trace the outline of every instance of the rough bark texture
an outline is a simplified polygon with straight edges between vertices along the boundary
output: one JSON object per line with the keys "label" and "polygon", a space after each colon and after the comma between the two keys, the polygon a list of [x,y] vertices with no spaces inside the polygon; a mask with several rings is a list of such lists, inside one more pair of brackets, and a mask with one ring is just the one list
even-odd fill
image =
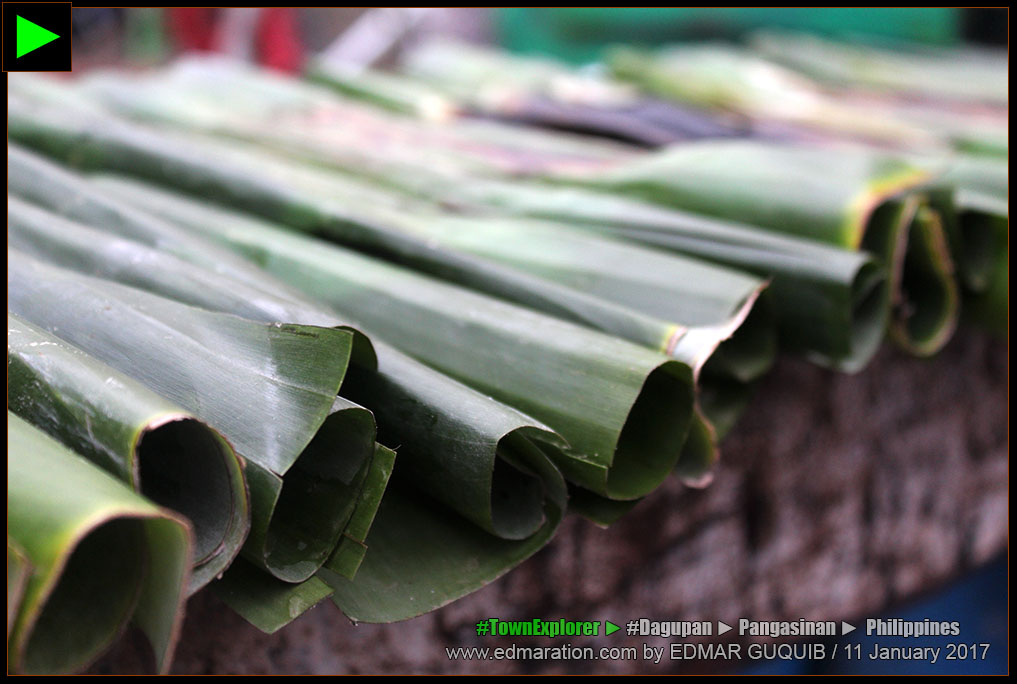
{"label": "rough bark texture", "polygon": [[[917,360],[886,348],[866,371],[856,376],[841,376],[795,360],[784,359],[764,383],[740,424],[724,444],[723,460],[710,487],[692,491],[671,480],[610,529],[602,530],[578,518],[566,521],[556,539],[533,559],[491,586],[436,613],[395,625],[352,625],[327,601],[276,635],[267,637],[245,623],[206,592],[192,600],[174,670],[178,673],[441,673],[670,672],[682,669],[681,661],[656,665],[641,662],[449,662],[445,646],[550,645],[547,639],[476,637],[474,626],[478,618],[610,619],[617,623],[640,617],[671,620],[809,619],[838,620],[877,614],[889,606],[939,586],[1006,549],[1008,529],[1008,350],[1006,344],[966,329],[934,360]],[[139,645],[129,638],[91,671],[126,672],[143,668]],[[572,645],[639,645],[649,639],[618,634],[608,639],[567,638]]]}

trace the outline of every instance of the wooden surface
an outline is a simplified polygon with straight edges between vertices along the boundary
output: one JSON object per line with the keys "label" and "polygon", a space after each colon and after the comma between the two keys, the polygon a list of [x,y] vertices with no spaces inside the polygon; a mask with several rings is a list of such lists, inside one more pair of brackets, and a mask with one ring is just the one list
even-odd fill
{"label": "wooden surface", "polygon": [[[711,486],[697,492],[671,480],[610,529],[602,530],[580,519],[568,519],[551,545],[502,580],[438,612],[397,625],[352,625],[327,601],[277,634],[267,637],[245,623],[206,592],[191,601],[174,673],[437,673],[682,672],[681,663],[607,662],[450,662],[445,655],[446,646],[548,645],[548,640],[476,637],[474,625],[480,618],[523,619],[533,618],[610,619],[617,623],[640,617],[671,620],[807,619],[838,620],[873,616],[891,605],[935,589],[1006,549],[1008,529],[1007,345],[972,330],[962,330],[942,354],[931,360],[912,359],[887,347],[867,370],[856,376],[841,376],[793,359],[784,359],[762,385],[744,418],[724,444],[722,460]],[[136,637],[125,642],[93,668],[92,672],[133,672],[145,666]],[[639,645],[648,639],[618,635],[592,641],[590,645]]]}

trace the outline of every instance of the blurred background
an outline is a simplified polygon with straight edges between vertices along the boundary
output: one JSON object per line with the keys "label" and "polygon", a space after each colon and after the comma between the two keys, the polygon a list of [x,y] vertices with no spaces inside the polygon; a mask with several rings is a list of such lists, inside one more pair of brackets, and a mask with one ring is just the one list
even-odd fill
{"label": "blurred background", "polygon": [[739,38],[756,29],[771,28],[810,32],[840,38],[950,45],[966,42],[1007,45],[1008,10],[980,8],[781,9],[609,8],[207,8],[183,7],[179,8],[75,8],[74,17],[75,68],[130,64],[141,66],[160,63],[186,51],[221,52],[283,70],[296,71],[307,57],[330,47],[352,27],[357,29],[355,37],[372,63],[385,64],[402,48],[435,34],[500,45],[514,52],[549,55],[577,64],[597,59],[608,44],[658,45],[678,41]]}
{"label": "blurred background", "polygon": [[[517,8],[335,8],[331,9],[259,8],[173,8],[74,9],[74,70],[115,66],[141,68],[167,63],[185,52],[218,53],[297,75],[310,58],[324,53],[346,63],[386,67],[398,64],[402,54],[437,35],[501,47],[511,52],[551,57],[578,66],[598,61],[610,45],[654,46],[709,40],[737,41],[762,28],[811,33],[863,44],[949,47],[1007,46],[1008,14],[1006,9],[912,8],[859,9]],[[985,661],[961,663],[965,672],[1004,673],[1008,665],[1007,626],[1008,588],[1006,558],[1000,560],[942,592],[893,613],[894,618],[960,620],[964,627],[964,641],[993,644]],[[866,662],[840,663],[836,673],[918,673],[913,663]],[[775,663],[752,671],[757,674],[818,671],[806,663]],[[952,664],[925,667],[928,673],[947,674]],[[853,644],[862,639],[864,652],[871,648],[859,634],[852,635]]]}

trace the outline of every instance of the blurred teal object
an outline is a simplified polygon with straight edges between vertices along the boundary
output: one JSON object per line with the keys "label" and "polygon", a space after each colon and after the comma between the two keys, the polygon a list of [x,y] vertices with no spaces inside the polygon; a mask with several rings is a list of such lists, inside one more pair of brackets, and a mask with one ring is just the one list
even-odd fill
{"label": "blurred teal object", "polygon": [[749,31],[762,28],[777,28],[811,32],[844,38],[871,37],[884,39],[935,44],[950,44],[959,40],[961,32],[961,10],[954,8],[674,8],[647,7],[643,8],[516,8],[501,8],[496,14],[496,26],[501,43],[511,51],[550,55],[575,63],[597,61],[604,46],[614,43],[656,45],[681,40],[737,38]]}

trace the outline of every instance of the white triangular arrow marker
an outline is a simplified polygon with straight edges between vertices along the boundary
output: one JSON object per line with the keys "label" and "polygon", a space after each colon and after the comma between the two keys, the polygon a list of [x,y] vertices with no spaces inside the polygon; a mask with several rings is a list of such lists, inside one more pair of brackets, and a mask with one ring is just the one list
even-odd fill
{"label": "white triangular arrow marker", "polygon": [[722,621],[718,621],[718,635],[722,635],[733,629],[730,625],[728,625]]}
{"label": "white triangular arrow marker", "polygon": [[856,627],[844,621],[841,622],[842,635],[847,634],[857,629]]}

